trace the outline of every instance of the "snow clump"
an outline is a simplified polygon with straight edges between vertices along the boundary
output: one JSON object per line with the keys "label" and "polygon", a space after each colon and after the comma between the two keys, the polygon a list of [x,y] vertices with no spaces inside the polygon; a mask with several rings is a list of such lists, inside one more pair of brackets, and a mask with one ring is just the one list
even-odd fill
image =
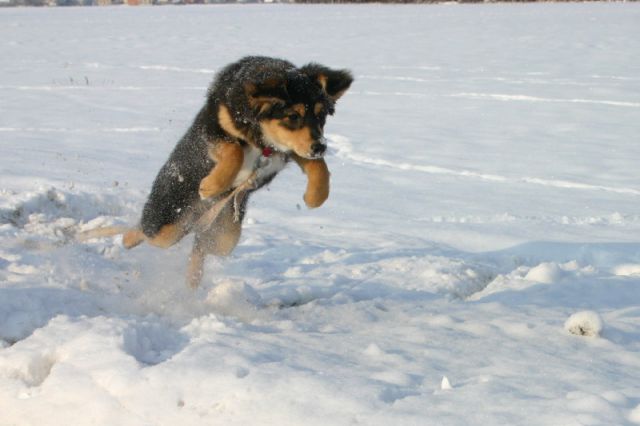
{"label": "snow clump", "polygon": [[575,313],[568,318],[564,325],[565,330],[573,334],[591,337],[596,337],[600,335],[603,327],[603,323],[599,314],[593,311],[581,311],[576,313]]}
{"label": "snow clump", "polygon": [[632,410],[629,416],[629,419],[632,423],[636,424],[640,424],[640,403],[636,408]]}
{"label": "snow clump", "polygon": [[207,297],[207,301],[219,314],[232,316],[244,321],[250,321],[255,319],[258,309],[262,304],[262,300],[260,296],[253,287],[245,283],[235,282],[232,280],[227,280],[219,284],[210,291]]}
{"label": "snow clump", "polygon": [[441,390],[452,390],[453,388],[447,376],[443,376],[441,383]]}

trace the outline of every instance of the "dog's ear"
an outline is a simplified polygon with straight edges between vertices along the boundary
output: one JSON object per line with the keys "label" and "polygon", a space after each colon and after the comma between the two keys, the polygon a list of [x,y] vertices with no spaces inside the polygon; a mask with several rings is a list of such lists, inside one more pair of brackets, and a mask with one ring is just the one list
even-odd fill
{"label": "dog's ear", "polygon": [[334,70],[316,63],[311,63],[304,66],[300,69],[302,73],[306,74],[320,86],[335,103],[349,88],[353,81],[353,77],[350,71],[346,70]]}
{"label": "dog's ear", "polygon": [[286,103],[286,99],[288,95],[286,89],[285,80],[281,78],[273,77],[257,82],[249,82],[244,85],[245,93],[247,97],[250,108],[258,115],[264,114],[271,109],[274,105]]}

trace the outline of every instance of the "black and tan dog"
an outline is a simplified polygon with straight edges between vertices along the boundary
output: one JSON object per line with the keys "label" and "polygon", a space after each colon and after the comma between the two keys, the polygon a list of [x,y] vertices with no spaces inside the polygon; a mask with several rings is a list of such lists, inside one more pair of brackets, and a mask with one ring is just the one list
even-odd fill
{"label": "black and tan dog", "polygon": [[319,207],[329,196],[329,171],[323,157],[326,147],[323,137],[323,129],[327,116],[333,114],[335,103],[351,85],[353,78],[347,70],[334,70],[314,63],[298,68],[288,61],[265,57],[246,57],[221,69],[209,90],[206,103],[157,175],[144,208],[139,227],[124,232],[123,243],[128,249],[146,241],[153,245],[165,248],[173,245],[190,232],[196,233],[187,276],[188,283],[195,287],[200,283],[205,254],[228,255],[237,245],[249,194],[270,182],[291,159],[299,165],[308,178],[304,201],[309,208]]}

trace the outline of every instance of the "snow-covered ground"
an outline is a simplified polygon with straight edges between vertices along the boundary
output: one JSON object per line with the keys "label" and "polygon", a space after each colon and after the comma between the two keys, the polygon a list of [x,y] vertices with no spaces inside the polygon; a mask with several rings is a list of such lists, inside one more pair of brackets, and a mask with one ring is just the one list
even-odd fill
{"label": "snow-covered ground", "polygon": [[[231,6],[146,8],[0,9],[0,421],[1,425],[640,425],[640,172],[640,3],[596,4],[380,6]],[[127,252],[116,238],[73,243],[72,233],[102,224],[134,224],[156,172],[201,105],[214,71],[246,54],[270,54],[301,64],[311,61],[352,69],[357,79],[328,124],[333,189],[328,204],[314,211],[301,207],[305,180],[292,166],[252,200],[241,243],[229,260],[209,259],[202,289],[191,293],[182,282],[189,240],[165,251],[143,246]]]}

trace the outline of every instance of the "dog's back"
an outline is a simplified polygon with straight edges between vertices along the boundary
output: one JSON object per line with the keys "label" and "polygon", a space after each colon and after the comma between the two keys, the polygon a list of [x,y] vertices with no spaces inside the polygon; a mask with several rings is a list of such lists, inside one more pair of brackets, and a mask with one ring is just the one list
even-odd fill
{"label": "dog's back", "polygon": [[194,206],[199,200],[198,189],[199,183],[210,171],[215,166],[207,153],[207,140],[202,130],[207,117],[206,107],[199,112],[189,129],[176,146],[154,180],[150,194],[142,212],[141,227],[144,234],[149,237],[156,235],[165,224],[175,223],[182,217],[191,213]]}

